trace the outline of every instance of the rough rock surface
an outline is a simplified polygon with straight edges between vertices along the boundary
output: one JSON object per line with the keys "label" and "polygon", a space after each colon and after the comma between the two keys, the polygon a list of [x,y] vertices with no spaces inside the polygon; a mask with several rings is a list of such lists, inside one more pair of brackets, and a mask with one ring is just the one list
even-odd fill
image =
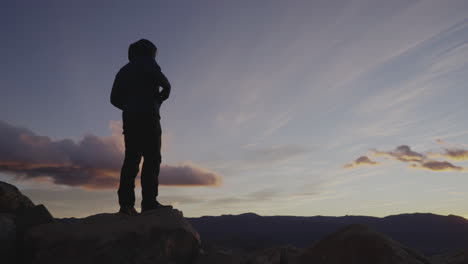
{"label": "rough rock surface", "polygon": [[403,245],[379,233],[374,231],[363,225],[351,225],[327,237],[320,241],[299,258],[299,263],[342,264],[342,263],[353,264],[371,263],[374,264],[433,264],[427,258],[414,251],[404,247]]}
{"label": "rough rock surface", "polygon": [[246,264],[244,254],[240,253],[241,252],[236,252],[230,249],[214,248],[205,249],[203,253],[197,258],[196,264],[221,264],[219,263],[226,264]]}
{"label": "rough rock surface", "polygon": [[66,263],[70,264],[77,263],[111,263],[115,264],[122,263],[158,263],[162,264],[171,263],[192,263],[196,258],[200,250],[200,239],[198,234],[184,218],[180,211],[173,209],[159,209],[146,212],[136,216],[129,216],[117,213],[112,214],[108,213],[95,215],[86,218],[40,225],[32,228],[25,235],[25,250],[27,262],[39,264],[44,263],[52,264],[57,263]]}
{"label": "rough rock surface", "polygon": [[8,214],[0,213],[0,253],[1,263],[14,263],[16,258],[16,244],[17,240],[16,235],[16,231],[15,218],[13,214]]}
{"label": "rough rock surface", "polygon": [[18,188],[13,185],[0,181],[0,213],[10,213],[15,214],[25,209],[34,207],[33,202],[19,191]]}
{"label": "rough rock surface", "polygon": [[13,185],[0,181],[0,254],[2,263],[15,263],[21,255],[21,250],[23,239],[23,235],[26,230],[36,225],[53,222],[53,218],[45,206],[41,205],[35,206],[33,202],[26,196],[21,193],[18,188]]}
{"label": "rough rock surface", "polygon": [[247,263],[252,264],[294,264],[298,263],[298,257],[304,253],[304,249],[299,249],[293,246],[284,246],[282,247],[277,247],[264,249],[255,251],[250,254],[248,258]]}
{"label": "rough rock surface", "polygon": [[50,223],[54,221],[53,217],[48,210],[44,205],[40,204],[31,208],[24,209],[16,215],[16,223],[18,230],[22,233],[28,229],[37,225],[43,224]]}
{"label": "rough rock surface", "polygon": [[434,264],[468,264],[468,249],[455,253],[452,253],[432,256],[431,259],[432,260]]}

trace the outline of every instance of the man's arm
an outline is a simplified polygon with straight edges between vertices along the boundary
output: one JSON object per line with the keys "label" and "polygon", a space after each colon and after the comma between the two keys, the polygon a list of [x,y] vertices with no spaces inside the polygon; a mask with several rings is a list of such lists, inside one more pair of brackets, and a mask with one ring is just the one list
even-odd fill
{"label": "man's arm", "polygon": [[124,100],[125,96],[124,93],[124,87],[122,77],[119,71],[116,76],[113,84],[110,98],[111,104],[120,109],[123,110],[124,104]]}
{"label": "man's arm", "polygon": [[166,76],[161,72],[160,81],[160,85],[162,88],[161,92],[159,94],[161,101],[162,102],[168,99],[170,94],[171,89],[171,85],[168,80]]}

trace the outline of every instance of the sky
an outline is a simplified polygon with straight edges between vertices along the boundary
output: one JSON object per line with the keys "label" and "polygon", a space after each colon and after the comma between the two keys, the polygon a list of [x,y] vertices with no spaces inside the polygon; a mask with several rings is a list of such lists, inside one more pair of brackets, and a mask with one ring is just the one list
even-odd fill
{"label": "sky", "polygon": [[[384,216],[403,213],[428,212],[445,215],[452,214],[468,217],[468,120],[468,2],[464,0],[379,0],[249,1],[206,0],[196,1],[20,1],[5,2],[0,12],[1,52],[3,62],[0,66],[0,180],[14,184],[36,204],[45,204],[55,217],[79,217],[118,210],[117,192],[120,166],[123,160],[123,142],[120,111],[109,103],[111,87],[116,73],[126,62],[128,45],[142,38],[152,40],[158,48],[157,60],[172,85],[171,97],[161,107],[163,136],[160,202],[173,205],[190,217],[252,212],[262,215],[338,216],[345,215]],[[138,208],[141,190],[136,188]]]}

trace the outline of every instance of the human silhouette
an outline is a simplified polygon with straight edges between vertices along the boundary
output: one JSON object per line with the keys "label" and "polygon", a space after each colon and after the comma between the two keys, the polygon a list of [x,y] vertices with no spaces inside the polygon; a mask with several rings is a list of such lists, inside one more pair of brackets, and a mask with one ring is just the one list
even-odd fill
{"label": "human silhouette", "polygon": [[168,80],[155,60],[157,52],[156,46],[148,40],[142,39],[129,46],[128,53],[129,62],[120,69],[115,78],[110,98],[112,105],[122,110],[123,130],[125,146],[125,156],[121,172],[118,193],[120,212],[129,215],[138,214],[134,207],[135,201],[135,179],[139,171],[139,166],[142,156],[144,159],[141,174],[142,197],[141,212],[168,206],[160,204],[156,199],[158,194],[158,181],[161,159],[161,132],[159,107],[169,97],[171,86]]}

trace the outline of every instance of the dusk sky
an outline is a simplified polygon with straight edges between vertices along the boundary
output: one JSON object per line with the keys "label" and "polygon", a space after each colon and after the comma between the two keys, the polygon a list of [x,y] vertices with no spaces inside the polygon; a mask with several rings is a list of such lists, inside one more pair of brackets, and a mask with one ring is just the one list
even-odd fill
{"label": "dusk sky", "polygon": [[[181,210],[190,217],[251,212],[263,215],[359,215],[382,216],[402,213],[427,212],[468,216],[468,0],[415,0],[285,1],[267,0],[133,1],[58,1],[7,1],[0,8],[1,48],[3,62],[0,66],[0,180],[14,184],[37,204],[44,203],[55,217],[80,217],[98,213],[118,211],[117,191],[123,144],[120,111],[109,103],[110,93],[115,74],[126,63],[128,45],[142,38],[152,40],[158,48],[157,60],[172,85],[172,93],[161,109],[163,136],[160,201]],[[137,208],[141,196],[137,187]]]}

